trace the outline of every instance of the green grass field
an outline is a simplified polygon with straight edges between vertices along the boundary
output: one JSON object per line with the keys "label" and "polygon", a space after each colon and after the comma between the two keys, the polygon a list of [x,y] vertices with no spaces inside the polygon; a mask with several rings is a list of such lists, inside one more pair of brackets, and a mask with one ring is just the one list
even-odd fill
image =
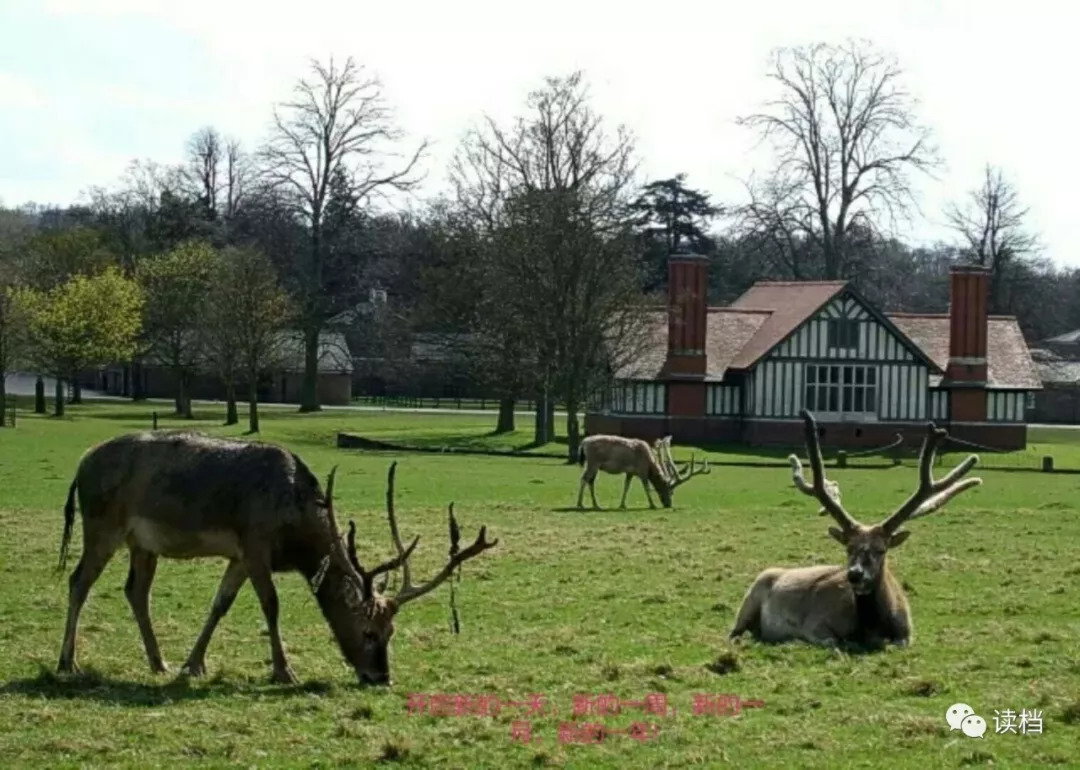
{"label": "green grass field", "polygon": [[[984,485],[961,496],[947,509],[912,524],[913,537],[891,557],[892,568],[909,589],[916,634],[911,648],[857,656],[800,645],[730,645],[726,638],[743,593],[764,566],[837,562],[843,557],[815,503],[794,491],[785,468],[721,467],[678,490],[673,510],[649,510],[636,481],[626,511],[615,510],[622,481],[606,475],[596,485],[603,512],[575,511],[579,468],[548,457],[506,458],[424,453],[365,453],[335,449],[335,432],[346,430],[389,441],[517,446],[529,443],[531,425],[508,437],[489,438],[492,416],[333,412],[304,417],[287,410],[265,410],[261,438],[293,447],[322,478],[337,463],[336,507],[340,519],[356,518],[362,560],[381,560],[392,554],[383,505],[386,470],[397,459],[397,507],[403,536],[423,535],[413,563],[419,578],[440,567],[447,554],[446,507],[451,500],[468,543],[482,523],[501,544],[465,566],[458,594],[462,633],[449,632],[448,585],[402,610],[390,653],[395,685],[383,690],[358,688],[300,576],[279,575],[283,637],[301,686],[270,685],[269,646],[255,595],[247,584],[210,643],[205,681],[151,675],[123,590],[128,558],[120,551],[92,590],[80,624],[78,655],[84,674],[54,676],[66,606],[66,576],[56,573],[65,492],[81,453],[97,440],[148,426],[151,407],[114,404],[72,407],[64,420],[20,415],[18,428],[0,432],[0,767],[196,764],[210,766],[588,767],[627,768],[740,766],[777,768],[1035,766],[1080,764],[1080,561],[1080,476],[983,470]],[[174,670],[183,662],[206,616],[225,563],[205,560],[160,563],[151,606],[162,651]],[[883,515],[908,495],[917,480],[912,467],[835,470],[848,510],[866,521]],[[410,714],[409,701],[417,696],[496,696],[503,705],[495,716]],[[611,695],[629,702],[663,694],[672,713],[660,717],[626,705],[619,714],[574,716],[575,697]],[[592,722],[620,731],[639,721],[657,726],[644,741],[617,733],[589,746],[560,740],[560,724]],[[1040,710],[1042,734],[994,734],[994,710]],[[948,729],[944,712],[957,701],[969,704],[989,725],[982,741]],[[695,713],[695,701],[723,694],[762,702],[736,716]],[[217,413],[202,409],[198,428],[238,436],[243,427],[222,429]],[[1076,454],[1067,430],[1038,445]],[[533,741],[525,746],[511,738],[528,722]],[[76,525],[70,568],[81,550],[81,525]],[[544,696],[544,710],[529,715],[531,697]]]}

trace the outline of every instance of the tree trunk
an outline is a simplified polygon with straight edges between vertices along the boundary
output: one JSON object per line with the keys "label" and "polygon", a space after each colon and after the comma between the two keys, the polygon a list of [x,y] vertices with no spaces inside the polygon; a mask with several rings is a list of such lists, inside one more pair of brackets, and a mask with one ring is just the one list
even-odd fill
{"label": "tree trunk", "polygon": [[253,373],[249,375],[249,433],[259,433],[258,397],[257,394],[257,376]]}
{"label": "tree trunk", "polygon": [[78,375],[74,375],[71,381],[71,387],[72,385],[70,404],[82,404],[82,397],[81,384]]}
{"label": "tree trunk", "polygon": [[542,446],[549,442],[548,421],[546,417],[547,400],[543,392],[537,395],[536,401],[534,427],[534,443],[538,446]]}
{"label": "tree trunk", "polygon": [[238,423],[238,414],[235,390],[235,383],[231,380],[225,383],[226,391],[226,407],[227,411],[225,425],[234,425]]}
{"label": "tree trunk", "polygon": [[577,462],[580,443],[580,435],[577,403],[568,400],[567,408],[568,464],[573,464]]}
{"label": "tree trunk", "polygon": [[36,414],[45,414],[47,410],[45,392],[45,387],[43,377],[39,375],[36,380],[35,385],[35,405],[34,410]]}
{"label": "tree trunk", "polygon": [[191,388],[192,382],[192,376],[190,371],[185,371],[183,378],[183,415],[185,419],[192,420],[194,419],[192,404]]}
{"label": "tree trunk", "polygon": [[64,381],[58,376],[55,381],[54,404],[54,417],[64,417]]}
{"label": "tree trunk", "polygon": [[301,392],[300,412],[320,411],[321,407],[319,403],[317,387],[318,383],[318,346],[320,329],[317,322],[308,321],[305,325],[304,332],[304,371]]}
{"label": "tree trunk", "polygon": [[496,434],[512,433],[515,429],[515,411],[516,402],[514,397],[500,398],[498,414],[498,420],[496,430]]}
{"label": "tree trunk", "polygon": [[183,418],[185,415],[185,405],[184,401],[185,397],[185,380],[183,371],[178,367],[174,367],[173,370],[176,387],[174,398],[174,409],[176,417]]}
{"label": "tree trunk", "polygon": [[130,369],[131,373],[130,387],[131,389],[131,397],[133,401],[145,400],[146,396],[143,386],[144,378],[144,369],[141,361],[133,361]]}
{"label": "tree trunk", "polygon": [[554,441],[557,435],[555,425],[555,399],[549,395],[546,400],[545,418],[546,420],[546,433],[548,442]]}
{"label": "tree trunk", "polygon": [[7,415],[7,409],[6,386],[5,382],[6,376],[3,372],[0,372],[0,429],[6,425]]}

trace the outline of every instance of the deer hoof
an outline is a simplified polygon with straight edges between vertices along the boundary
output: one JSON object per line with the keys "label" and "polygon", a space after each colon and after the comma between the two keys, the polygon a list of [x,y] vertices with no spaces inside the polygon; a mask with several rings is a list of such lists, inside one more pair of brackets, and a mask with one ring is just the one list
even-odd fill
{"label": "deer hoof", "polygon": [[80,673],[81,669],[77,664],[74,659],[69,660],[61,659],[58,664],[57,669],[57,673],[76,674]]}
{"label": "deer hoof", "polygon": [[206,672],[205,662],[199,661],[188,661],[182,668],[180,674],[181,676],[190,677],[200,677],[205,676]]}
{"label": "deer hoof", "polygon": [[151,668],[154,674],[168,674],[170,670],[169,666],[163,660],[159,660],[151,663]]}
{"label": "deer hoof", "polygon": [[294,685],[300,682],[288,665],[282,669],[273,671],[272,681],[277,684],[285,684]]}

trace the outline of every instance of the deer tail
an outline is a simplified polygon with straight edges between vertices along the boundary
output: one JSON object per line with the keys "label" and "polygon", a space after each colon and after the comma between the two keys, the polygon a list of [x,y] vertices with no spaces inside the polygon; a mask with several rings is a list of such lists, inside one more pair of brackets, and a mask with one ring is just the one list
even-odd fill
{"label": "deer tail", "polygon": [[69,546],[73,530],[75,519],[75,496],[78,484],[77,474],[70,485],[66,503],[64,509],[64,526],[61,544],[58,571],[63,571],[66,566]]}

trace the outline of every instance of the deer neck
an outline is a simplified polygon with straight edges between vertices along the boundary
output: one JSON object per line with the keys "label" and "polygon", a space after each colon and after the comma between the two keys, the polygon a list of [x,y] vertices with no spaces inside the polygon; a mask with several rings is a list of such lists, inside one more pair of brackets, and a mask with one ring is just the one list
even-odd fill
{"label": "deer neck", "polygon": [[886,561],[882,565],[880,572],[870,591],[862,594],[854,593],[856,614],[858,619],[858,626],[865,628],[875,628],[888,613],[890,591],[894,588],[894,581]]}
{"label": "deer neck", "polygon": [[649,481],[654,488],[659,492],[662,488],[670,488],[673,486],[662,474],[659,467],[655,463],[650,466],[648,476]]}

